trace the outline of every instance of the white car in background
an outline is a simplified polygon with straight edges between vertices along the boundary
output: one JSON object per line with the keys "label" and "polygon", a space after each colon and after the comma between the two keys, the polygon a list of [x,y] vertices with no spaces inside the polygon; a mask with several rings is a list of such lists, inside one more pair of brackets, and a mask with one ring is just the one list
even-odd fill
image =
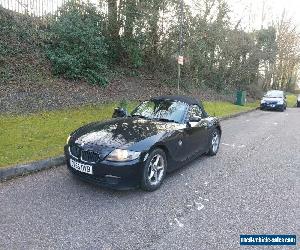
{"label": "white car in background", "polygon": [[286,108],[287,107],[286,96],[284,92],[280,90],[270,90],[265,94],[261,100],[260,109],[263,110],[278,110],[283,112]]}

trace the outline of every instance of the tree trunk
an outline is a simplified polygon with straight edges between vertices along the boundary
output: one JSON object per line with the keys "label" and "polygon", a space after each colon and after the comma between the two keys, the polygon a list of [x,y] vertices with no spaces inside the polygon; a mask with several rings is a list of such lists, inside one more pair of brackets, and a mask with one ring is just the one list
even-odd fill
{"label": "tree trunk", "polygon": [[136,17],[136,0],[126,0],[125,14],[126,18],[125,20],[124,35],[126,39],[131,40],[133,39],[133,29]]}
{"label": "tree trunk", "polygon": [[108,32],[109,34],[112,39],[118,39],[119,37],[119,31],[120,29],[118,19],[118,9],[117,0],[107,0],[108,6]]}

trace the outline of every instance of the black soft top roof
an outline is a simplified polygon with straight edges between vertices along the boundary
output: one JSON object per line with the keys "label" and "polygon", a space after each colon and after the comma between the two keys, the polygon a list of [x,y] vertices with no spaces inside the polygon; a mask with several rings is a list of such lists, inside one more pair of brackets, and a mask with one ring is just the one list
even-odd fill
{"label": "black soft top roof", "polygon": [[152,98],[152,100],[174,100],[186,103],[190,105],[194,105],[194,104],[202,106],[201,103],[194,98],[193,97],[181,96],[169,95],[165,95],[167,96],[160,96]]}
{"label": "black soft top roof", "polygon": [[201,102],[196,99],[192,97],[183,96],[177,95],[166,95],[164,96],[160,96],[151,98],[151,100],[173,100],[183,102],[189,105],[196,105],[200,106],[203,112],[204,117],[207,117],[208,115],[205,110]]}

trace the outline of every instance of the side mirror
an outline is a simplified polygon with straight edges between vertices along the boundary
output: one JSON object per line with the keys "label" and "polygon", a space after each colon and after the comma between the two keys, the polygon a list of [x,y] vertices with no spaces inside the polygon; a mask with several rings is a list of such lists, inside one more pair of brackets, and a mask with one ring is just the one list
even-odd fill
{"label": "side mirror", "polygon": [[199,116],[192,116],[192,118],[191,116],[187,122],[187,127],[191,128],[192,127],[196,126],[195,123],[198,123],[201,119],[201,117]]}
{"label": "side mirror", "polygon": [[199,116],[193,116],[189,118],[189,122],[199,122],[201,119],[201,117]]}
{"label": "side mirror", "polygon": [[119,107],[117,108],[115,108],[113,113],[112,118],[124,117],[128,116],[128,111],[126,109]]}

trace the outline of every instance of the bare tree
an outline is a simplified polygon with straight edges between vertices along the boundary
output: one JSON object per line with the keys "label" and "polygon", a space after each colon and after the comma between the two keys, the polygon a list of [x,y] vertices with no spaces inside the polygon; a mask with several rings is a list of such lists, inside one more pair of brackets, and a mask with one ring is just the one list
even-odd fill
{"label": "bare tree", "polygon": [[290,90],[294,89],[297,80],[298,70],[300,59],[299,47],[300,37],[293,22],[291,18],[286,17],[285,11],[283,11],[281,18],[276,24],[277,34],[277,50],[276,71],[276,75],[274,81],[273,88],[280,88],[286,90]]}

